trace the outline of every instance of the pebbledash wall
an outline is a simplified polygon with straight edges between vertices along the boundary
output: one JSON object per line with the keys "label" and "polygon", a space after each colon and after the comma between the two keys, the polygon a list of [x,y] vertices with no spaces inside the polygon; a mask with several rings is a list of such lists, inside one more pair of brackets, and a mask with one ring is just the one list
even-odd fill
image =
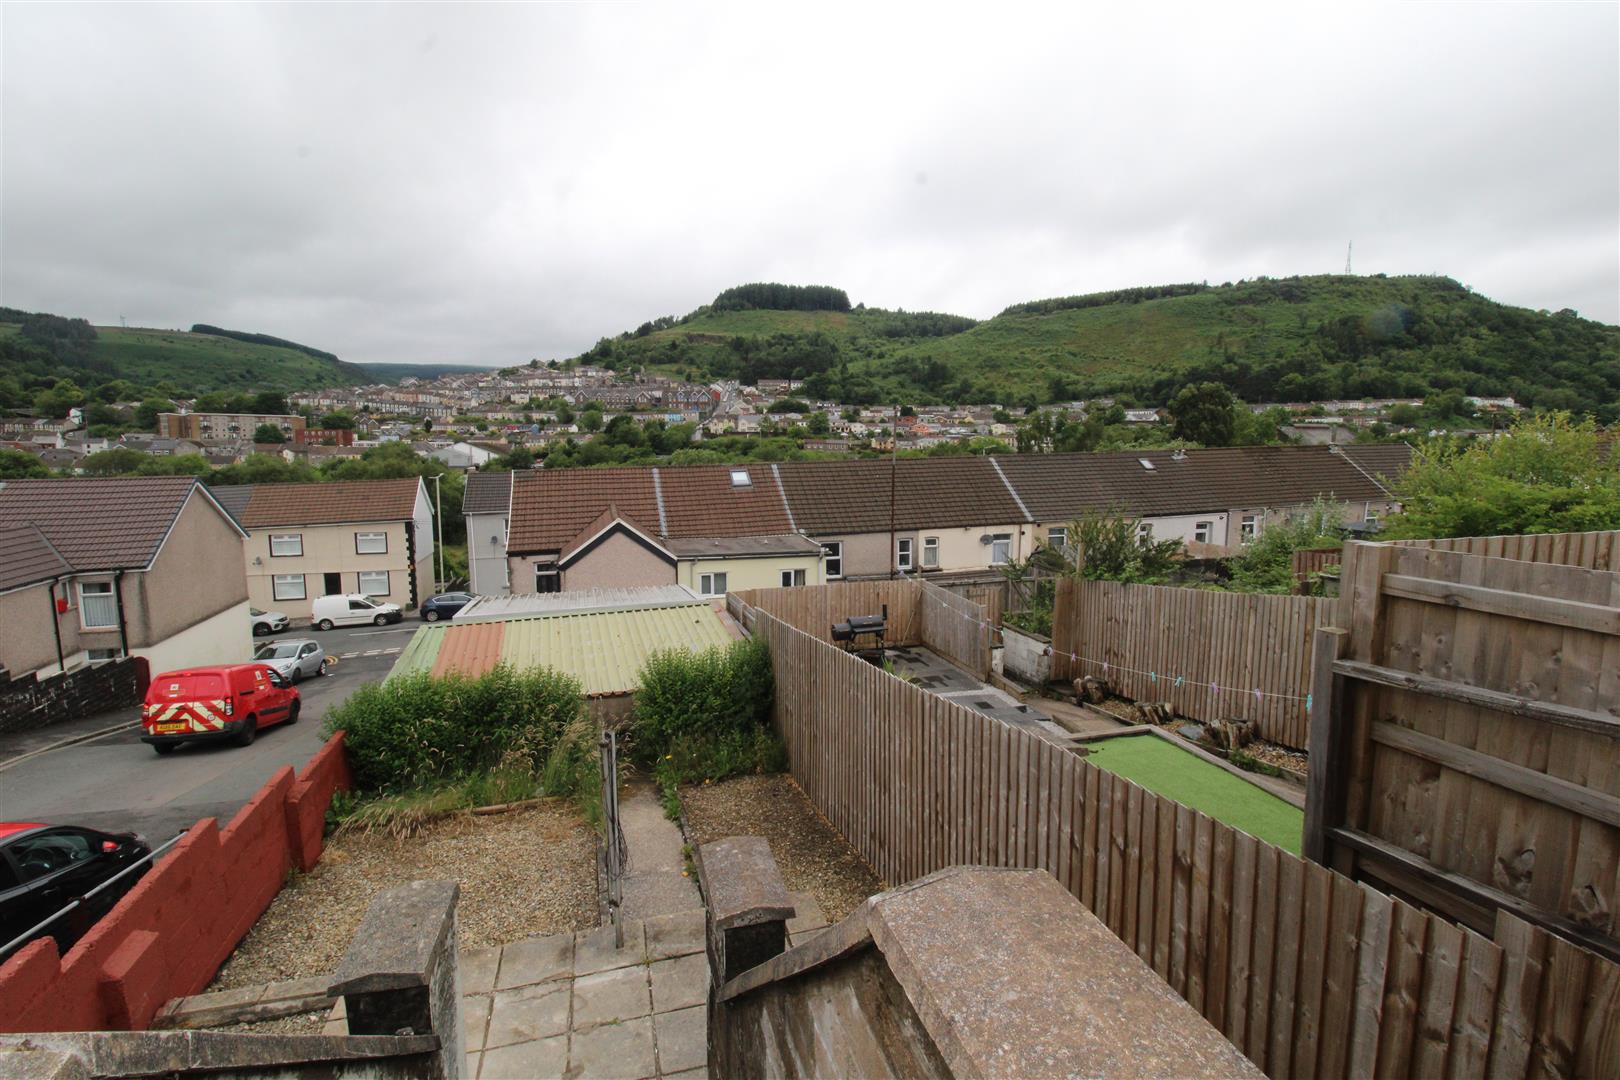
{"label": "pebbledash wall", "polygon": [[337,734],[295,775],[291,767],[279,770],[222,830],[212,817],[198,822],[86,936],[60,957],[51,938],[30,942],[0,967],[0,1032],[143,1030],[167,999],[201,992],[280,890],[290,869],[311,870],[321,855],[326,811],[334,793],[351,785],[341,732]]}

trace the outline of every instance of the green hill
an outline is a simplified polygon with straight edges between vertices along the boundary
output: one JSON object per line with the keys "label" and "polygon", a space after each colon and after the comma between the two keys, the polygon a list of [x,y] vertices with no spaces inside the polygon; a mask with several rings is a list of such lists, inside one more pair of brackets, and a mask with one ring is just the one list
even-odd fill
{"label": "green hill", "polygon": [[1428,395],[1449,388],[1480,396],[1510,395],[1530,405],[1593,412],[1611,421],[1620,413],[1620,328],[1580,318],[1572,312],[1547,313],[1501,305],[1443,277],[1318,276],[1210,286],[1195,284],[1155,287],[1019,304],[986,321],[854,307],[850,310],[721,310],[710,304],[679,320],[668,317],[599,344],[579,358],[623,369],[642,365],[698,377],[801,377],[810,380],[809,393],[857,403],[892,399],[1036,403],[1111,393],[1161,405],[1186,381],[1218,380],[1249,401]]}

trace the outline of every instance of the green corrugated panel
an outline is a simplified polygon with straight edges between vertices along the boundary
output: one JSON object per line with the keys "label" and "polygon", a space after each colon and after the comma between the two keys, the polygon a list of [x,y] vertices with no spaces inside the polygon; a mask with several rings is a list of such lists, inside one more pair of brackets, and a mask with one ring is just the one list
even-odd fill
{"label": "green corrugated panel", "polygon": [[400,675],[431,671],[444,639],[445,632],[449,629],[448,625],[420,627],[406,645],[389,673],[388,678]]}
{"label": "green corrugated panel", "polygon": [[680,648],[696,651],[733,641],[710,606],[697,603],[685,606],[625,611],[572,614],[507,621],[501,658],[516,667],[547,666],[579,677],[589,696],[625,693],[637,689],[639,672],[653,651]]}

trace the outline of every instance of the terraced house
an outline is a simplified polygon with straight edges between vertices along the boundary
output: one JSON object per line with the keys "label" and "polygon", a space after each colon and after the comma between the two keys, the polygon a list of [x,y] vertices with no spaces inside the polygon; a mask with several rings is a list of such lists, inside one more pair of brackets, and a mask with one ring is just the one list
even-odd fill
{"label": "terraced house", "polygon": [[214,489],[214,493],[248,535],[245,564],[248,592],[254,607],[283,612],[295,620],[309,618],[315,597],[357,593],[413,608],[434,589],[432,508],[420,477],[382,480],[227,486]]}
{"label": "terraced house", "polygon": [[0,662],[0,678],[43,677],[123,656],[145,657],[152,672],[193,664],[240,662],[252,651],[247,591],[242,571],[245,535],[205,486],[190,476],[19,480],[0,484]]}
{"label": "terraced house", "polygon": [[822,545],[803,535],[793,521],[777,466],[757,465],[530,471],[513,475],[507,564],[512,593],[541,593],[590,588],[679,584],[703,596],[719,596],[734,588],[773,587],[823,583]]}

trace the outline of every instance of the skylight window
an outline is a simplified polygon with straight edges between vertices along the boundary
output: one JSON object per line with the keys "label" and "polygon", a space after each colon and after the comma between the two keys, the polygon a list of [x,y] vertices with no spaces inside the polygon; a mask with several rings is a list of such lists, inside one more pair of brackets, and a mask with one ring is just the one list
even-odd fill
{"label": "skylight window", "polygon": [[751,475],[747,469],[731,469],[730,476],[731,485],[735,488],[751,487]]}
{"label": "skylight window", "polygon": [[1139,458],[1139,464],[1145,469],[1149,471],[1154,471],[1155,467],[1152,461],[1146,458]]}

